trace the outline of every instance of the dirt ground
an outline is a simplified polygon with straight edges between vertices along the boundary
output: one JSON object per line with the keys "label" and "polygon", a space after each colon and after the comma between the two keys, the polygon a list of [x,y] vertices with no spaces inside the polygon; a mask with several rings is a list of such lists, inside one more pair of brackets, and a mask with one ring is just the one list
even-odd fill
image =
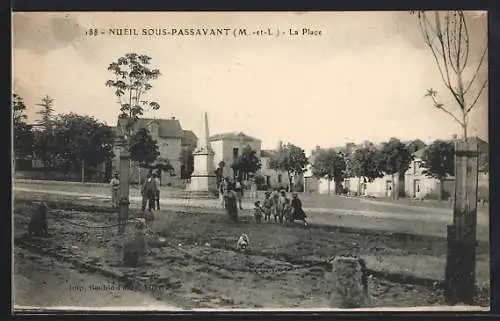
{"label": "dirt ground", "polygon": [[98,308],[123,308],[127,307],[154,309],[166,309],[173,310],[177,307],[162,302],[149,295],[124,289],[104,291],[98,291],[91,286],[98,284],[104,284],[110,281],[104,277],[96,274],[90,274],[85,271],[79,271],[70,264],[58,261],[51,257],[42,255],[17,247],[14,251],[15,266],[14,281],[14,294],[15,308],[21,311],[35,307],[57,308],[70,309],[76,306]]}
{"label": "dirt ground", "polygon": [[[93,266],[111,275],[118,276],[126,285],[165,301],[187,308],[325,308],[330,306],[328,288],[329,273],[327,267],[308,263],[323,261],[330,257],[347,254],[375,257],[417,255],[444,257],[446,249],[445,243],[423,238],[417,238],[410,241],[389,235],[342,233],[332,228],[313,226],[308,229],[298,226],[284,226],[276,224],[256,224],[248,217],[242,217],[238,224],[231,224],[225,216],[206,212],[187,214],[163,211],[156,214],[156,220],[150,224],[153,232],[145,266],[136,268],[123,267],[121,263],[121,245],[129,235],[117,236],[117,228],[96,228],[116,224],[116,214],[112,213],[54,210],[51,214],[49,238],[23,239],[24,244],[33,245],[47,252],[46,256],[58,256],[58,260],[69,259],[83,270]],[[370,283],[370,292],[377,307],[387,306],[396,307],[428,306],[444,304],[441,290],[413,284],[400,284],[372,276]],[[15,238],[22,238],[28,218],[29,205],[22,202],[15,207]],[[249,235],[251,242],[250,250],[244,254],[235,249],[236,241],[243,232]],[[481,305],[490,305],[486,298],[481,298]],[[157,237],[164,237],[164,242],[158,245]],[[479,249],[479,255],[486,253],[487,249]],[[21,264],[16,258],[15,265]],[[113,283],[109,277],[106,282]]]}

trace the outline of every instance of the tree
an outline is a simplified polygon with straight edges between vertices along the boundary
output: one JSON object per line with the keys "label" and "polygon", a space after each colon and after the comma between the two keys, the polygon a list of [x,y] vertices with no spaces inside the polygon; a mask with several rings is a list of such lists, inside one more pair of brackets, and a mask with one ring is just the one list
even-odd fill
{"label": "tree", "polygon": [[58,115],[54,123],[53,134],[54,141],[58,146],[56,153],[61,165],[67,168],[73,169],[75,164],[80,166],[83,183],[85,180],[85,169],[97,166],[112,159],[113,155],[113,145],[114,133],[112,129],[105,124],[98,121],[94,118],[89,116],[84,116],[73,113]]}
{"label": "tree", "polygon": [[250,173],[254,173],[258,171],[261,167],[261,162],[255,151],[248,145],[242,150],[242,153],[238,157],[231,167],[232,167],[236,177],[240,180],[245,176]]}
{"label": "tree", "polygon": [[[362,178],[364,183],[374,181],[376,178],[383,177],[383,173],[381,168],[382,160],[382,155],[379,150],[372,146],[356,149],[354,152],[348,159],[349,171],[352,176]],[[358,181],[358,194],[361,194],[361,178]]]}
{"label": "tree", "polygon": [[289,180],[289,185],[291,189],[292,186],[292,175],[299,175],[304,173],[308,164],[308,160],[303,149],[299,147],[289,143],[281,146],[273,156],[270,161],[270,168],[276,170],[282,170],[287,172]]}
{"label": "tree", "polygon": [[[149,132],[146,128],[142,128],[137,131],[133,133],[130,139],[130,143],[129,148],[131,159],[139,164],[139,167],[144,167],[151,164],[156,161],[160,154],[158,146],[157,141],[153,139]],[[139,184],[141,183],[140,172],[139,170]]]}
{"label": "tree", "polygon": [[54,100],[50,97],[47,94],[46,96],[42,98],[40,103],[36,104],[38,106],[42,108],[36,114],[40,116],[39,120],[39,124],[45,131],[49,132],[52,130],[54,118]]}
{"label": "tree", "polygon": [[[437,91],[429,88],[425,96],[432,98],[434,107],[444,112],[454,119],[462,128],[464,140],[467,138],[468,115],[475,106],[486,87],[487,80],[480,80],[478,76],[487,58],[487,41],[485,38],[485,44],[477,65],[471,64],[472,60],[470,56],[469,26],[464,11],[449,11],[445,13],[435,11],[431,13],[424,11],[417,11],[418,22],[426,45],[431,51],[445,86],[459,106],[459,116],[457,116],[437,100]],[[465,79],[465,71],[469,69],[473,71],[469,79]],[[478,90],[471,90],[478,88]]]}
{"label": "tree", "polygon": [[384,173],[391,175],[393,184],[393,198],[396,199],[399,197],[399,184],[395,184],[394,174],[398,174],[399,179],[404,178],[404,174],[409,167],[412,160],[412,156],[407,147],[399,140],[395,138],[391,138],[388,142],[383,144],[381,151],[383,157],[382,162],[381,168]]}
{"label": "tree", "polygon": [[418,139],[417,139],[410,142],[407,147],[410,153],[412,154],[421,149],[427,146],[422,140]]}
{"label": "tree", "polygon": [[[315,157],[314,162],[312,166],[312,172],[315,177],[320,178],[327,178],[329,182],[333,179],[335,181],[336,193],[338,193],[342,182],[346,176],[346,159],[342,153],[338,152],[334,149],[327,149],[325,150],[320,150],[318,154]],[[330,194],[330,184],[328,184],[328,194]]]}
{"label": "tree", "polygon": [[454,174],[454,147],[453,143],[440,140],[436,140],[424,150],[422,158],[424,170],[421,172],[426,176],[438,179],[440,182],[440,186],[438,196],[440,201],[442,200],[443,182],[444,178]]}
{"label": "tree", "polygon": [[14,93],[12,103],[14,135],[13,139],[14,143],[14,150],[16,157],[24,158],[24,157],[32,155],[33,149],[34,139],[31,126],[26,123],[27,116],[25,114],[26,106],[22,98],[18,95]]}
{"label": "tree", "polygon": [[110,64],[108,70],[114,75],[114,79],[108,80],[106,86],[114,89],[114,93],[118,100],[120,107],[120,111],[119,118],[126,119],[124,126],[120,131],[128,144],[133,131],[134,126],[138,118],[147,110],[157,110],[161,107],[157,102],[145,100],[143,100],[143,96],[153,87],[150,82],[158,78],[161,74],[159,70],[150,68],[150,63],[152,58],[146,55],[139,55],[135,53],[127,53],[124,57],[120,57],[117,61]]}

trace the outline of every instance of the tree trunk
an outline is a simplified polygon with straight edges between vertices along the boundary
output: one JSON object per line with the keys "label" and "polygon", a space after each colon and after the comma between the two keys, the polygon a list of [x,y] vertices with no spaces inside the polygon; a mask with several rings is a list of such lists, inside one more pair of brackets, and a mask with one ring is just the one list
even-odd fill
{"label": "tree trunk", "polygon": [[396,184],[395,180],[395,176],[393,172],[391,175],[392,183],[392,198],[395,200],[399,199],[398,198],[398,189],[399,191],[398,185],[400,184]]}
{"label": "tree trunk", "polygon": [[85,183],[85,162],[86,161],[82,160],[81,165],[81,183]]}
{"label": "tree trunk", "polygon": [[444,179],[442,178],[440,178],[439,181],[438,196],[438,200],[441,201],[442,201],[443,197],[443,185]]}
{"label": "tree trunk", "polygon": [[361,194],[361,181],[362,177],[358,177],[358,182],[357,193],[359,197]]}
{"label": "tree trunk", "polygon": [[329,196],[331,192],[330,191],[331,179],[329,178],[327,178],[328,186],[328,190],[327,188],[328,194]]}
{"label": "tree trunk", "polygon": [[288,191],[291,192],[292,190],[292,183],[293,185],[292,181],[292,178],[291,173],[288,173],[289,182]]}
{"label": "tree trunk", "polygon": [[141,186],[141,168],[142,167],[138,166],[138,185]]}

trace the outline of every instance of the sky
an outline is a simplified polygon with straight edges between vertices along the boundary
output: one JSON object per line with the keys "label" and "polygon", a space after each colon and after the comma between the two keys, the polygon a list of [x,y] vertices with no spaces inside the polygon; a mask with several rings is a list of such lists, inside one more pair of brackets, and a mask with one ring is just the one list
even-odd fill
{"label": "sky", "polygon": [[[159,111],[146,112],[145,116],[163,118],[177,117],[184,129],[190,129],[199,135],[202,129],[202,112],[208,112],[210,134],[229,132],[242,132],[261,139],[263,149],[273,149],[279,140],[292,143],[309,151],[315,147],[341,146],[348,142],[360,143],[367,140],[377,143],[396,137],[403,140],[419,138],[427,142],[461,133],[459,126],[446,114],[432,107],[432,100],[423,96],[428,88],[437,89],[440,101],[457,114],[458,106],[445,88],[431,53],[424,43],[416,17],[406,12],[370,12],[246,13],[242,12],[164,13],[31,12],[13,14],[13,90],[24,99],[28,108],[27,115],[30,122],[37,121],[37,104],[46,94],[53,98],[56,114],[73,112],[92,116],[110,125],[115,125],[119,108],[112,90],[103,84],[113,77],[106,67],[128,52],[150,55],[152,66],[159,69],[162,75],[151,83],[154,87],[143,98],[159,102]],[[131,28],[140,31],[144,28],[246,28],[250,31],[270,28],[287,34],[279,36],[218,37],[210,36],[118,36],[108,35],[86,36],[84,31],[91,28],[107,31],[111,28]],[[487,18],[485,12],[472,12],[468,15],[471,50],[470,65],[474,66],[487,39]],[[487,140],[488,94],[486,89],[470,117],[469,133]],[[302,28],[322,31],[320,36],[288,36],[290,27],[301,32]],[[486,64],[479,74],[480,79],[487,79]],[[469,69],[463,77],[470,79]]]}

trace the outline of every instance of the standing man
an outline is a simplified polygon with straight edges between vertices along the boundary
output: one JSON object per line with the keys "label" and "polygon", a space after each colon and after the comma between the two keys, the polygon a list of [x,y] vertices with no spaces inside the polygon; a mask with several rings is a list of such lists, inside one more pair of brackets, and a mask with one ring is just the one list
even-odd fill
{"label": "standing man", "polygon": [[148,201],[148,197],[146,189],[147,183],[149,179],[150,179],[152,175],[152,171],[149,171],[146,177],[146,179],[141,187],[142,204],[141,209],[144,212],[146,208]]}
{"label": "standing man", "polygon": [[113,208],[118,208],[119,195],[119,191],[120,183],[118,176],[118,173],[114,173],[114,175],[110,182],[111,187],[112,205]]}
{"label": "standing man", "polygon": [[237,202],[240,210],[244,209],[242,207],[243,189],[243,185],[241,181],[241,177],[236,180],[235,186],[235,190],[237,198]]}
{"label": "standing man", "polygon": [[156,210],[160,211],[160,187],[161,183],[159,175],[159,173],[155,173],[156,177],[154,177],[155,181],[156,189],[155,196],[155,200]]}
{"label": "standing man", "polygon": [[252,176],[251,180],[250,181],[251,197],[254,198],[258,198],[257,191],[257,181],[255,177],[256,176]]}
{"label": "standing man", "polygon": [[229,183],[229,178],[225,177],[221,182],[219,186],[219,197],[221,204],[222,208],[225,208],[225,198],[228,191]]}

